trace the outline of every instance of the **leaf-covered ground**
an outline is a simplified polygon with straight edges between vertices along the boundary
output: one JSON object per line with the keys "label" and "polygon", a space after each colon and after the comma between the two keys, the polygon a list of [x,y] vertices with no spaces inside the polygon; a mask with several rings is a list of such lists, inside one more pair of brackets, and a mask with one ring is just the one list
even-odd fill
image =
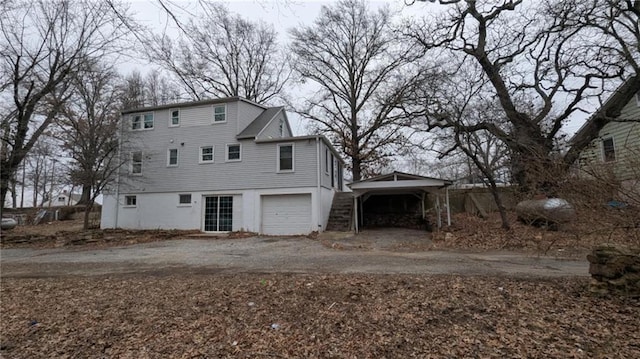
{"label": "leaf-covered ground", "polygon": [[640,306],[637,300],[590,297],[587,292],[587,279],[520,279],[444,276],[372,275],[244,274],[231,275],[186,273],[72,278],[2,278],[1,294],[0,357],[7,358],[276,358],[584,358],[640,358]]}

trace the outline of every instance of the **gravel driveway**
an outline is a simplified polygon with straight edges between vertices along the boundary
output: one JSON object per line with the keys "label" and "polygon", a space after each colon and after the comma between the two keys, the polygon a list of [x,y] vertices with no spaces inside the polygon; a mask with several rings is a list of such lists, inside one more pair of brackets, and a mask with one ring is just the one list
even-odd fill
{"label": "gravel driveway", "polygon": [[588,261],[564,259],[513,252],[416,251],[410,252],[399,252],[383,250],[366,250],[331,248],[323,245],[320,241],[304,238],[285,238],[256,237],[239,239],[182,239],[100,249],[65,248],[49,249],[3,249],[0,253],[2,277],[81,276],[154,272],[194,271],[199,272],[263,272],[316,273],[443,274],[535,277],[588,276]]}

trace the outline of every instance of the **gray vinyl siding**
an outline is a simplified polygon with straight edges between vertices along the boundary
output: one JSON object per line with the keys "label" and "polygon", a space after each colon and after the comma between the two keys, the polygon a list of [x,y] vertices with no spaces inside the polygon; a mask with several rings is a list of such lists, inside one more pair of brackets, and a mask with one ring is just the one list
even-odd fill
{"label": "gray vinyl siding", "polygon": [[[625,122],[610,122],[600,131],[598,139],[594,140],[582,154],[580,161],[580,165],[582,169],[587,171],[600,170],[613,170],[618,180],[626,180],[640,177],[640,122],[629,122],[632,121],[640,121],[640,108],[635,98],[622,110],[620,118]],[[612,162],[604,163],[604,150],[602,144],[602,140],[612,137],[614,144],[616,161]]]}
{"label": "gray vinyl siding", "polygon": [[236,102],[237,106],[237,114],[238,112],[237,123],[236,134],[238,134],[244,130],[250,123],[264,111],[264,109],[249,103],[242,101],[238,101],[240,102]]}
{"label": "gray vinyl siding", "polygon": [[[145,131],[125,131],[130,140],[123,154],[127,157],[134,148],[143,151],[143,176],[128,176],[128,166],[123,169],[124,175],[121,193],[136,192],[208,191],[316,186],[317,161],[316,140],[306,140],[293,141],[288,138],[285,142],[294,144],[294,173],[277,173],[277,142],[257,143],[252,140],[236,141],[237,124],[233,116],[237,114],[237,103],[227,105],[227,122],[211,124],[213,106],[181,108],[181,127],[168,128],[169,110],[156,111],[154,115],[154,129]],[[242,143],[241,162],[225,162],[226,144]],[[200,147],[214,145],[214,163],[199,164]],[[171,148],[177,148],[179,161],[177,167],[167,167],[167,151]]]}
{"label": "gray vinyl siding", "polygon": [[282,112],[269,122],[265,128],[257,137],[257,139],[274,139],[284,137],[292,137],[288,130],[288,126],[284,125],[284,136],[281,135],[280,130],[280,121],[285,119]]}

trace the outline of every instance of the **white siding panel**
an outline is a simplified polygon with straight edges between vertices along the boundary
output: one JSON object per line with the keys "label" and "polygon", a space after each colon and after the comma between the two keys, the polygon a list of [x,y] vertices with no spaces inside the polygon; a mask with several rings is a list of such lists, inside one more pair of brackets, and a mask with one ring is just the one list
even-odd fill
{"label": "white siding panel", "polygon": [[292,194],[290,195],[282,195],[262,196],[262,233],[272,235],[284,235],[307,234],[311,232],[312,209],[311,195],[307,194]]}

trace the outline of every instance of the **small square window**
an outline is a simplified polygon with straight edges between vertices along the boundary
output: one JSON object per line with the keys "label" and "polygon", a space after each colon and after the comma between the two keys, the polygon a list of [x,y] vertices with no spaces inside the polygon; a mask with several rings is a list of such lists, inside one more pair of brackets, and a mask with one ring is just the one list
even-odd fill
{"label": "small square window", "polygon": [[169,149],[168,152],[167,166],[177,166],[178,164],[178,149]]}
{"label": "small square window", "polygon": [[135,116],[131,116],[131,129],[134,130],[140,130],[142,127],[142,117],[139,115],[133,115]]}
{"label": "small square window", "polygon": [[217,106],[214,106],[214,123],[222,122],[226,122],[226,105],[221,105]]}
{"label": "small square window", "polygon": [[58,197],[58,202],[65,202],[66,198],[64,197]]}
{"label": "small square window", "polygon": [[191,194],[179,194],[179,204],[182,205],[191,205]]}
{"label": "small square window", "polygon": [[171,110],[170,127],[174,127],[179,126],[180,122],[180,111],[177,109],[173,109],[175,110]]}
{"label": "small square window", "polygon": [[200,155],[199,162],[202,163],[213,163],[214,161],[214,146],[202,146],[204,147],[200,147]]}
{"label": "small square window", "polygon": [[143,158],[142,153],[141,151],[131,152],[131,165],[130,170],[131,174],[135,174],[139,175],[142,174]]}
{"label": "small square window", "polygon": [[228,145],[227,146],[227,153],[226,157],[228,162],[235,161],[241,161],[241,145],[239,144],[230,144]]}
{"label": "small square window", "polygon": [[604,163],[605,162],[612,162],[616,160],[615,147],[613,138],[607,138],[602,140],[603,156]]}
{"label": "small square window", "polygon": [[293,162],[294,157],[293,144],[282,144],[278,146],[278,171],[283,172],[292,172],[294,169],[294,160]]}
{"label": "small square window", "polygon": [[125,205],[128,206],[135,207],[137,204],[137,199],[135,195],[129,195],[125,196]]}

